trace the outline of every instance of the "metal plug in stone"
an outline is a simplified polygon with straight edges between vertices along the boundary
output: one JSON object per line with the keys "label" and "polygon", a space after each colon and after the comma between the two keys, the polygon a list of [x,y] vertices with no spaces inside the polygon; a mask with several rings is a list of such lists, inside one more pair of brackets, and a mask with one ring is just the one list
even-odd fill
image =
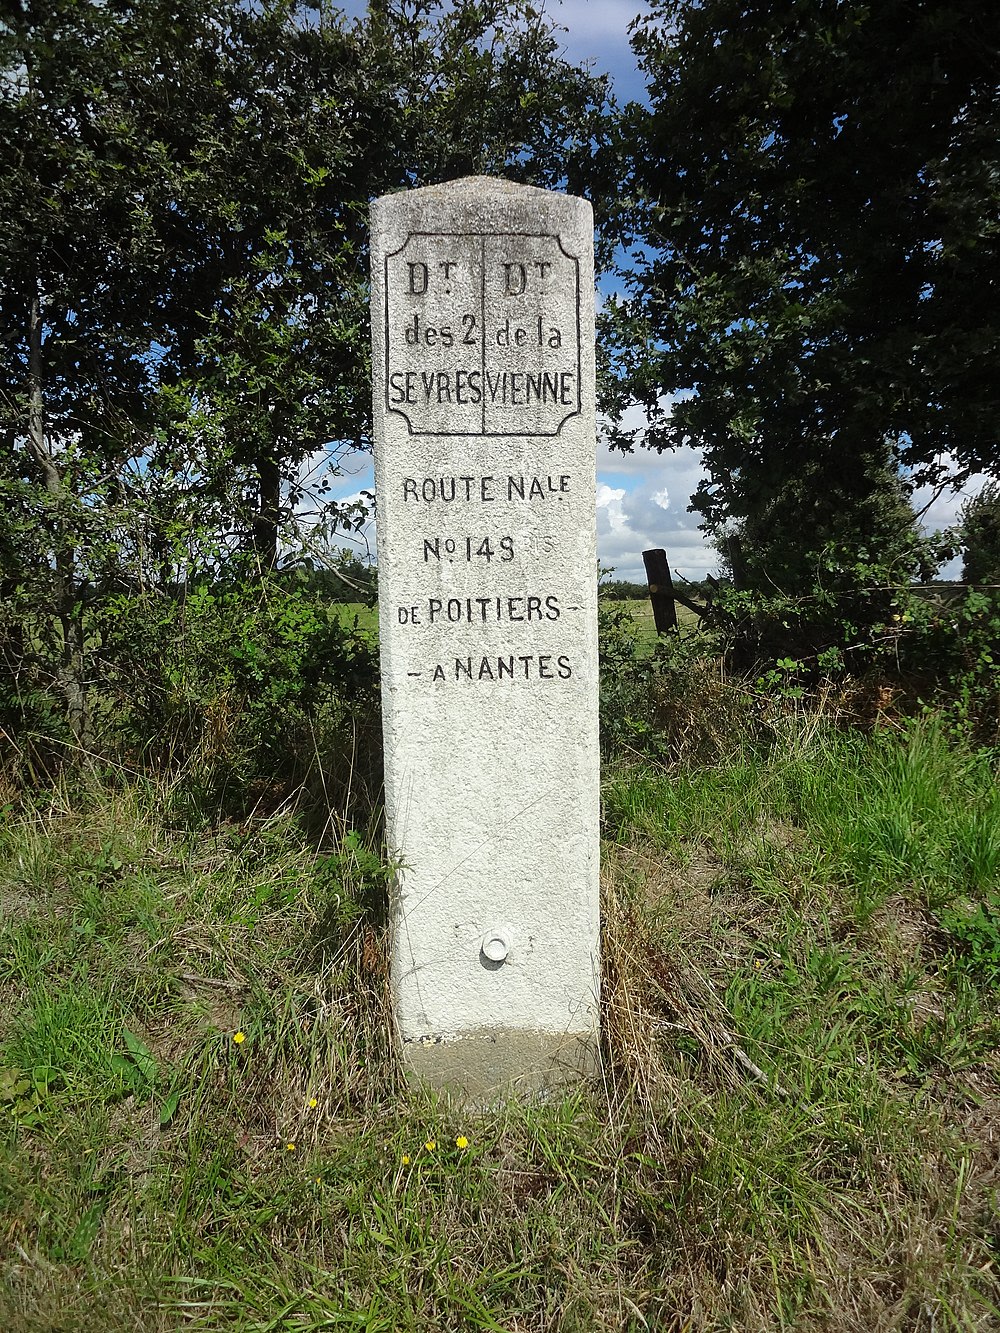
{"label": "metal plug in stone", "polygon": [[514,941],[514,928],[509,924],[505,923],[490,929],[484,936],[481,946],[481,953],[485,959],[494,964],[500,964],[507,960]]}

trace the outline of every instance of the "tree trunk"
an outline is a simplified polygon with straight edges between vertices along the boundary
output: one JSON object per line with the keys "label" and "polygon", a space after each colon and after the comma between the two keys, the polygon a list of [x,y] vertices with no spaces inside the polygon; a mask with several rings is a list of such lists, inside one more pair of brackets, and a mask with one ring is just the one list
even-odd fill
{"label": "tree trunk", "polygon": [[58,682],[66,703],[68,721],[75,740],[87,749],[92,741],[91,726],[84,674],[85,643],[81,609],[76,593],[74,574],[74,551],[66,533],[60,531],[66,519],[58,512],[68,498],[63,478],[46,442],[43,387],[42,310],[37,292],[32,295],[29,317],[29,367],[28,446],[41,470],[45,487],[53,503],[55,540],[52,608],[61,628],[61,657]]}
{"label": "tree trunk", "polygon": [[259,500],[258,512],[254,522],[254,546],[262,572],[270,572],[277,566],[278,554],[278,534],[280,511],[280,468],[275,454],[261,454],[257,461]]}
{"label": "tree trunk", "polygon": [[[0,607],[5,608],[6,614],[0,615],[0,666],[16,683],[24,666],[25,652],[25,642],[24,627],[15,604],[18,581],[16,547],[12,541],[7,550],[0,550]],[[5,454],[11,459],[15,458],[16,432],[12,427],[6,434],[3,445]]]}

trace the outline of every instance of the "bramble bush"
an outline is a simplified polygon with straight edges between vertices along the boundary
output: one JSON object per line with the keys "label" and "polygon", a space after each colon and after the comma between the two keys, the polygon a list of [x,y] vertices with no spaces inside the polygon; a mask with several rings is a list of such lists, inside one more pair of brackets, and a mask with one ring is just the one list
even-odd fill
{"label": "bramble bush", "polygon": [[852,554],[827,547],[808,593],[796,596],[758,590],[723,589],[714,608],[717,644],[731,673],[753,680],[758,690],[792,700],[859,684],[886,685],[912,706],[943,708],[961,732],[977,742],[994,743],[1000,734],[1000,599],[997,591],[932,584],[926,577],[939,561],[952,554],[954,534],[943,533],[932,539],[920,539],[923,582],[899,581],[898,570],[860,550]]}
{"label": "bramble bush", "polygon": [[664,636],[651,657],[638,654],[630,634],[629,608],[611,603],[600,606],[602,735],[607,754],[618,746],[664,757],[715,754],[730,723],[747,742],[760,731],[761,719],[777,706],[807,707],[819,697],[857,701],[845,711],[870,724],[883,698],[891,698],[895,711],[941,710],[954,733],[976,744],[1000,744],[1000,592],[936,584],[893,583],[893,571],[861,556],[849,567],[831,550],[811,592],[801,596],[724,588],[715,596],[708,631]]}
{"label": "bramble bush", "polygon": [[322,596],[272,578],[215,585],[204,583],[171,595],[160,593],[109,599],[94,616],[111,725],[124,743],[156,764],[183,765],[194,757],[222,764],[246,778],[287,773],[290,758],[308,739],[310,720],[321,706],[332,702],[376,712],[378,677],[374,635],[354,623],[345,625],[335,606]]}
{"label": "bramble bush", "polygon": [[1000,742],[1000,594],[967,589],[954,596],[923,597],[911,594],[905,613],[900,616],[897,649],[900,674],[918,684],[923,701],[942,709],[956,729],[978,743],[994,745]]}

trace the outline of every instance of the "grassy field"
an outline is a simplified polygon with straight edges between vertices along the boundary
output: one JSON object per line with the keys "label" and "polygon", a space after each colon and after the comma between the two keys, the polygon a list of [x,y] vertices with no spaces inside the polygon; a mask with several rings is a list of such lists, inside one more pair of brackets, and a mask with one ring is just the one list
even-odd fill
{"label": "grassy field", "polygon": [[363,602],[351,603],[333,603],[333,608],[336,612],[339,620],[343,623],[350,625],[356,621],[359,628],[377,633],[378,625],[378,615],[377,606],[369,606]]}
{"label": "grassy field", "polygon": [[110,779],[34,796],[0,795],[0,1106],[1,1329],[6,1330],[428,1330],[981,1330],[1000,1328],[999,1258],[1000,804],[993,756],[968,750],[933,723],[861,737],[811,719],[775,717],[768,747],[743,746],[709,768],[622,763],[604,774],[604,1055],[599,1078],[550,1100],[474,1113],[404,1086],[391,1042],[381,905],[388,879],[373,836],[329,810],[325,821],[293,802],[235,823],[207,817],[170,785]]}
{"label": "grassy field", "polygon": [[[657,639],[653,618],[652,606],[648,600],[624,600],[606,599],[606,606],[626,611],[634,625],[634,633],[641,657],[651,656]],[[344,603],[336,605],[338,616],[348,624],[356,618],[360,628],[377,631],[378,619],[377,608],[369,607],[362,603]],[[695,630],[698,618],[689,610],[678,605],[677,609],[679,624],[685,633]]]}
{"label": "grassy field", "polygon": [[[613,608],[620,608],[628,612],[633,623],[635,636],[639,651],[640,657],[650,657],[658,640],[654,624],[652,605],[648,600],[633,599],[620,601],[607,598],[606,605]],[[698,619],[693,612],[677,603],[676,608],[678,623],[682,633],[692,632],[697,628]]]}

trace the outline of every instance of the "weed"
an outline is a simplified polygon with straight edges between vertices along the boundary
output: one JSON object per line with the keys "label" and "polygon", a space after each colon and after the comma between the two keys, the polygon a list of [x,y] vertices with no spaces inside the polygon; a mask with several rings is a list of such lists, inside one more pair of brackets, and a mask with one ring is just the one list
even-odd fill
{"label": "weed", "polygon": [[118,781],[11,807],[0,837],[0,1212],[9,1245],[0,1292],[3,1328],[308,1330],[343,1326],[379,1330],[858,1329],[934,1326],[958,1330],[995,1327],[992,1119],[997,1100],[995,992],[987,969],[994,786],[990,762],[926,722],[903,735],[858,738],[786,713],[710,768],[645,761],[610,772],[605,787],[603,1053],[598,1081],[530,1104],[509,1103],[477,1115],[402,1082],[392,1037],[384,903],[392,873],[373,831],[284,803],[235,820],[180,815],[170,787]]}

